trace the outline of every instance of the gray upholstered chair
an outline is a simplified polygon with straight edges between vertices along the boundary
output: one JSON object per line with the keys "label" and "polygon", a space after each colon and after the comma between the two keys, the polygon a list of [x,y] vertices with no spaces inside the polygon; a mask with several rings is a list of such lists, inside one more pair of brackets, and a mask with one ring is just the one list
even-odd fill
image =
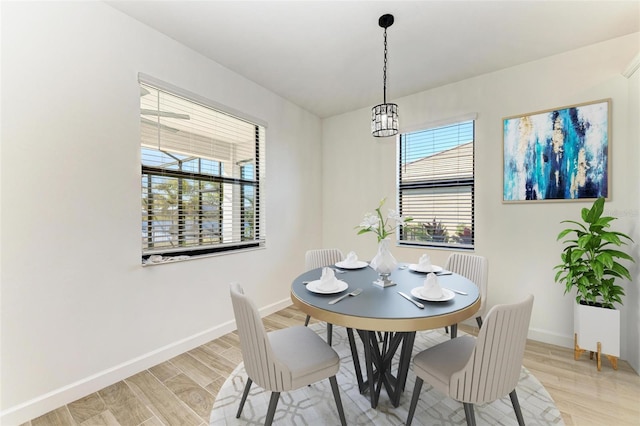
{"label": "gray upholstered chair", "polygon": [[336,378],[340,363],[338,354],[320,338],[315,332],[301,325],[274,331],[267,333],[255,304],[247,297],[239,284],[234,283],[229,286],[245,369],[248,375],[247,381],[236,417],[240,416],[251,386],[254,381],[262,388],[272,392],[264,425],[272,424],[280,393],[300,388],[324,379],[329,378],[341,424],[346,425],[344,413]]}
{"label": "gray upholstered chair", "polygon": [[[337,262],[342,261],[344,258],[343,253],[338,249],[318,249],[308,250],[305,255],[305,267],[307,271],[326,266],[333,265]],[[332,329],[333,325],[327,322],[327,342],[330,347],[332,344]],[[307,326],[310,320],[310,316],[306,315],[305,326]]]}
{"label": "gray upholstered chair", "polygon": [[463,403],[467,424],[471,426],[475,426],[474,404],[481,404],[493,401],[509,394],[519,425],[525,425],[515,390],[520,376],[534,296],[530,295],[521,302],[507,305],[496,305],[489,312],[477,338],[467,335],[438,344],[419,353],[413,358],[413,370],[417,376],[408,415],[406,425],[410,425],[414,415],[423,382],[426,381],[439,391]]}
{"label": "gray upholstered chair", "polygon": [[[475,316],[479,329],[482,325],[482,318],[485,314],[487,304],[486,300],[487,296],[488,270],[488,262],[486,258],[482,256],[460,253],[452,253],[447,260],[444,269],[461,275],[473,282],[479,289],[481,300],[481,306]],[[456,337],[457,331],[457,325],[452,325],[451,338]]]}

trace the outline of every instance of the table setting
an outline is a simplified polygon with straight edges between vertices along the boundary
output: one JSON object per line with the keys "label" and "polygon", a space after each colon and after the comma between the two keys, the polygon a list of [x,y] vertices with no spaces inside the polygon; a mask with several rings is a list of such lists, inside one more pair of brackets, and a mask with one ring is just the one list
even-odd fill
{"label": "table setting", "polygon": [[417,264],[409,264],[408,269],[414,272],[423,273],[438,273],[443,272],[443,268],[439,266],[432,264],[429,254],[423,254],[420,258]]}
{"label": "table setting", "polygon": [[329,267],[323,267],[320,279],[306,282],[306,289],[314,293],[325,294],[333,294],[342,292],[348,288],[348,284],[345,282],[335,277],[335,270]]}
{"label": "table setting", "polygon": [[344,260],[335,263],[335,266],[339,268],[348,270],[353,269],[360,269],[369,266],[367,262],[359,260],[357,255],[354,251],[350,251]]}
{"label": "table setting", "polygon": [[[417,306],[425,302],[449,302],[457,295],[468,296],[467,292],[454,288],[442,287],[439,278],[453,273],[433,264],[428,254],[422,254],[416,263],[396,263],[395,269],[389,273],[388,277],[396,276],[401,271],[407,270],[414,276],[411,281],[420,285],[415,285],[405,291],[399,290],[398,294],[413,302],[418,302]],[[359,295],[364,289],[360,288],[355,293],[355,287],[349,285],[349,281],[344,274],[354,273],[368,269],[376,270],[370,263],[360,260],[355,252],[351,251],[344,259],[321,269],[320,277],[312,280],[305,280],[301,283],[306,286],[307,291],[322,296],[340,294],[340,297],[325,301],[333,305],[345,299],[350,295],[355,296]],[[370,281],[374,285],[378,285],[379,278]],[[402,282],[408,281],[404,276]],[[361,288],[362,280],[358,280]]]}

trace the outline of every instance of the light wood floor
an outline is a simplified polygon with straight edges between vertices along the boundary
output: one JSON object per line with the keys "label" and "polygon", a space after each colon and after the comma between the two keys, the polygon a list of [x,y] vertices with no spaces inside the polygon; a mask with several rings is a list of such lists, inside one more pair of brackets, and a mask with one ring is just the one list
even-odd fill
{"label": "light wood floor", "polygon": [[[238,337],[234,332],[222,337],[99,391],[23,424],[32,426],[51,425],[133,425],[207,425],[210,412],[217,393],[227,377],[241,360]],[[620,362],[616,372],[605,358],[602,364],[602,371],[598,372],[595,363],[586,355],[574,362],[572,350],[541,343],[528,341],[523,363],[542,383],[555,401],[567,425],[640,425],[640,378],[626,362]],[[294,307],[290,307],[264,318],[266,329],[271,330],[304,323],[305,315]],[[461,325],[461,330],[474,334],[478,330]]]}

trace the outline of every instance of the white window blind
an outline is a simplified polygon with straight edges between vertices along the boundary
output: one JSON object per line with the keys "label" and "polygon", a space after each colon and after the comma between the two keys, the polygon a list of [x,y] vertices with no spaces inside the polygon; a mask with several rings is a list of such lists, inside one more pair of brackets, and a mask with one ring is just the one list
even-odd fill
{"label": "white window blind", "polygon": [[265,237],[261,211],[264,201],[262,186],[265,170],[264,152],[265,127],[141,81],[140,86],[140,108],[142,191],[142,254],[193,255],[263,245]]}
{"label": "white window blind", "polygon": [[398,147],[399,169],[399,198],[400,214],[412,217],[413,221],[401,231],[399,244],[465,248],[474,248],[474,120],[439,127],[401,134]]}

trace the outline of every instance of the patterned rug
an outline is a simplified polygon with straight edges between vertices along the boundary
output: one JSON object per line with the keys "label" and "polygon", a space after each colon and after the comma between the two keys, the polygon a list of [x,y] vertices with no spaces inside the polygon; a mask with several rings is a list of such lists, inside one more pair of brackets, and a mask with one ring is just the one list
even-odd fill
{"label": "patterned rug", "polygon": [[[410,368],[406,386],[397,408],[392,405],[383,388],[376,410],[371,408],[368,394],[359,394],[345,327],[333,327],[333,347],[342,359],[337,378],[348,425],[403,425],[406,420],[415,381],[415,376]],[[294,391],[281,393],[274,419],[274,425],[340,425],[329,381],[324,380],[315,384]],[[215,402],[210,419],[210,426],[229,425],[263,425],[265,420],[270,394],[253,384],[240,419],[235,418],[247,377],[242,362],[223,384]],[[539,425],[564,425],[559,411],[550,396],[538,380],[523,367],[518,385],[516,389],[525,422],[528,426]],[[462,404],[447,397],[424,382],[412,425],[418,426],[435,425],[465,425],[466,421]],[[517,425],[517,421],[508,395],[502,399],[489,404],[474,406],[477,425]],[[413,354],[448,339],[443,329],[416,333]],[[323,322],[310,327],[322,337],[326,338],[326,329]],[[355,333],[358,347],[363,347]],[[397,365],[397,353],[393,372]]]}

